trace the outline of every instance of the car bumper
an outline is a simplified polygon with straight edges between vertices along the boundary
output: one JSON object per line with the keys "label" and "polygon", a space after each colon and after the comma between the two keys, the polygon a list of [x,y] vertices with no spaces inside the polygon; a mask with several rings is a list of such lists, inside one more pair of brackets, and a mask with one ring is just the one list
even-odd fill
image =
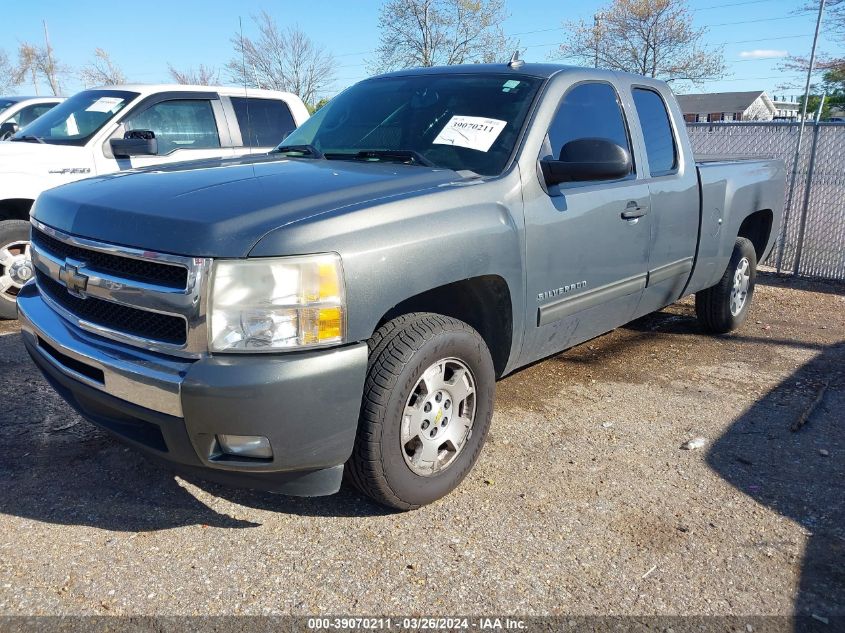
{"label": "car bumper", "polygon": [[[357,344],[329,350],[268,355],[217,355],[194,360],[169,357],[103,339],[74,327],[46,304],[33,283],[24,287],[17,299],[24,346],[51,385],[84,417],[148,454],[171,463],[177,470],[229,485],[303,495],[331,494],[339,489],[343,465],[352,452],[367,364],[367,344]],[[238,458],[221,454],[216,438],[219,434],[267,436],[274,455],[269,459]]]}

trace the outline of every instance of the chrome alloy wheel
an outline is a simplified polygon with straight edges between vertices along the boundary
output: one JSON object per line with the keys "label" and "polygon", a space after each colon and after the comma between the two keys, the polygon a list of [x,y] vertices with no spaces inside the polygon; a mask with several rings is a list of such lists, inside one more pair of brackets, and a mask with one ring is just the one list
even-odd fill
{"label": "chrome alloy wheel", "polygon": [[748,295],[750,280],[750,263],[748,259],[744,257],[738,263],[734,275],[734,281],[730,298],[730,308],[732,316],[737,316],[742,310],[746,303]]}
{"label": "chrome alloy wheel", "polygon": [[5,300],[14,302],[22,286],[34,276],[34,268],[30,258],[30,246],[28,241],[16,241],[0,247],[0,297]]}
{"label": "chrome alloy wheel", "polygon": [[455,358],[448,358],[437,361],[424,371],[411,392],[403,413],[400,437],[402,453],[409,469],[419,476],[430,476],[441,472],[450,466],[463,449],[471,436],[476,410],[476,383],[471,371],[463,362]]}

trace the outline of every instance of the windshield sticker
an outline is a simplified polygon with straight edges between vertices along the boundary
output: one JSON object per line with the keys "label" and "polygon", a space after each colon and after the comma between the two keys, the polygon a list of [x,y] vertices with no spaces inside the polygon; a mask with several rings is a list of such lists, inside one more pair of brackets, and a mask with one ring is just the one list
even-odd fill
{"label": "windshield sticker", "polygon": [[487,152],[498,137],[506,125],[506,121],[481,117],[454,115],[431,143],[458,146],[480,151]]}
{"label": "windshield sticker", "polygon": [[509,80],[504,82],[502,90],[504,92],[509,92],[520,84],[520,81],[514,80]]}
{"label": "windshield sticker", "polygon": [[85,110],[91,112],[111,113],[114,110],[123,102],[123,99],[119,97],[100,97]]}

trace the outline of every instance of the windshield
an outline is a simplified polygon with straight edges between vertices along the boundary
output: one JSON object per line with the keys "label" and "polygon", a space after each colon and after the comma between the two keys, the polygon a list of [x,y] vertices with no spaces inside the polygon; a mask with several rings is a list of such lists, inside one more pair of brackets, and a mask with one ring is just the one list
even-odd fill
{"label": "windshield", "polygon": [[87,90],[79,93],[60,104],[15,134],[11,140],[16,141],[36,140],[43,143],[74,145],[82,146],[111,119],[138,95],[137,93],[117,90]]}
{"label": "windshield", "polygon": [[280,146],[310,146],[330,159],[394,160],[399,156],[417,156],[416,164],[429,164],[455,170],[470,170],[482,175],[495,175],[501,173],[513,152],[518,136],[542,80],[534,77],[506,74],[473,75],[445,74],[378,78],[360,82],[337,96],[284,140]]}

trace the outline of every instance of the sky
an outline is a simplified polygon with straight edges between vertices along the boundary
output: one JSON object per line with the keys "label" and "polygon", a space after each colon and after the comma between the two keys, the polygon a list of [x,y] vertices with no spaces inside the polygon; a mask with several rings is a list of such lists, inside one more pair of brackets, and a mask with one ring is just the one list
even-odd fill
{"label": "sky", "polygon": [[[256,32],[251,16],[266,9],[281,26],[296,25],[338,58],[337,78],[328,96],[367,76],[367,63],[378,42],[379,0],[324,0],[313,2],[270,0],[203,0],[144,0],[127,3],[106,3],[101,0],[74,0],[70,2],[34,0],[4,5],[0,48],[13,58],[20,41],[44,42],[43,23],[45,19],[56,58],[76,69],[89,62],[97,46],[106,50],[132,83],[169,83],[168,63],[182,70],[202,64],[222,68],[232,55],[231,37],[238,31],[240,16],[247,38]],[[699,87],[701,92],[765,90],[771,95],[799,95],[803,90],[803,78],[798,74],[777,69],[785,55],[809,56],[816,16],[793,13],[803,0],[688,0],[696,27],[707,27],[706,44],[723,45],[729,76]],[[582,18],[590,20],[609,0],[506,0],[509,17],[502,25],[506,34],[518,40],[525,61],[550,61],[566,33],[563,22]],[[822,33],[819,50],[831,54],[845,54],[827,34]],[[81,89],[83,84],[71,76],[62,82],[66,95]],[[32,84],[19,86],[18,93],[33,94]],[[796,88],[781,90],[785,83],[792,83]]]}

